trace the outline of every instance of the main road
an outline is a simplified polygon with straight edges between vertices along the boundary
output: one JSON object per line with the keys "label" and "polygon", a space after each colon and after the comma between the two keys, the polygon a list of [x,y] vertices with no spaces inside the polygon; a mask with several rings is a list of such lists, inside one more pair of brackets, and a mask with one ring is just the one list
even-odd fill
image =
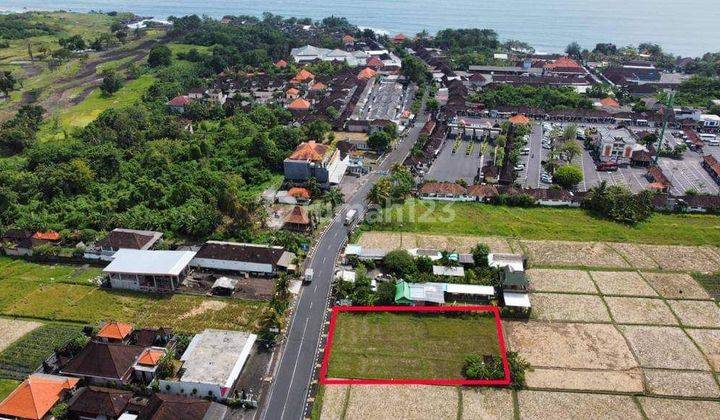
{"label": "main road", "polygon": [[[313,282],[302,287],[296,302],[291,323],[284,343],[279,350],[282,354],[274,373],[268,397],[262,405],[260,419],[267,420],[302,419],[305,415],[307,393],[315,371],[316,353],[325,320],[327,305],[334,273],[335,263],[348,236],[348,229],[344,224],[345,211],[341,210],[336,215],[315,246],[307,267],[314,270]],[[368,192],[374,183],[395,163],[403,161],[416,141],[425,121],[424,112],[421,112],[414,126],[405,134],[392,151],[388,153],[375,170],[366,176],[363,184],[350,196],[346,198],[347,202],[343,209],[356,208],[361,215],[366,208]]]}

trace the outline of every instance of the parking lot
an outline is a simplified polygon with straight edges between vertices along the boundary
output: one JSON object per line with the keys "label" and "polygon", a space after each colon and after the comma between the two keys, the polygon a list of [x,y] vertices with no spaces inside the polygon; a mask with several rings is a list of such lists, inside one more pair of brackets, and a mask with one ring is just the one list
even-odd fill
{"label": "parking lot", "polygon": [[[460,179],[464,180],[469,184],[473,184],[483,163],[483,159],[480,154],[480,143],[476,141],[460,141],[456,152],[452,153],[453,147],[456,142],[452,139],[446,139],[437,157],[433,163],[425,177],[426,180],[430,180],[454,182]],[[471,150],[469,154],[466,153],[469,146],[471,146]]]}
{"label": "parking lot", "polygon": [[[683,195],[688,189],[693,189],[701,193],[716,194],[720,193],[720,188],[710,177],[701,165],[702,155],[694,151],[689,150],[684,153],[683,158],[679,160],[663,157],[659,158],[658,163],[665,175],[672,184],[669,192],[675,195]],[[573,163],[583,168],[584,180],[577,186],[578,191],[585,191],[605,181],[610,185],[618,185],[625,186],[635,193],[647,189],[650,183],[645,177],[648,168],[636,167],[620,167],[616,172],[601,172],[596,169],[596,164],[588,150],[584,150],[581,156],[577,157]],[[545,183],[540,180],[540,175],[544,172],[540,163],[548,158],[549,151],[542,148],[543,129],[541,124],[534,124],[529,139],[530,154],[522,156],[521,161],[525,166],[524,170],[518,173],[518,181],[527,188],[549,188],[551,184]],[[720,160],[720,147],[705,146],[704,154],[713,154]],[[672,148],[677,141],[668,131],[665,138]]]}

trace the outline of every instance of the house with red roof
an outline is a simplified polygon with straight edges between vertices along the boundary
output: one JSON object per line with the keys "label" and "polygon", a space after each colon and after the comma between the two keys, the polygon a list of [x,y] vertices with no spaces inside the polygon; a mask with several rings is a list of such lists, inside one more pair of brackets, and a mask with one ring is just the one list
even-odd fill
{"label": "house with red roof", "polygon": [[166,106],[170,111],[181,114],[185,112],[186,107],[193,101],[189,96],[185,95],[181,95],[175,97],[166,103]]}
{"label": "house with red roof", "polygon": [[125,342],[128,340],[134,329],[132,325],[125,323],[112,321],[104,324],[100,329],[96,336],[100,341],[107,342]]}
{"label": "house with red roof", "polygon": [[342,159],[338,149],[315,141],[302,142],[291,155],[284,160],[284,174],[287,181],[296,184],[304,184],[308,179],[313,178],[319,183],[322,188],[327,188],[332,184],[338,184],[341,180],[347,168],[349,158]]}
{"label": "house with red roof", "polygon": [[280,59],[282,60],[278,60],[274,65],[275,67],[279,69],[283,69],[287,67],[288,65],[287,61]]}
{"label": "house with red roof", "polygon": [[342,40],[343,44],[345,47],[349,47],[354,46],[355,40],[355,39],[352,35],[346,34],[348,35],[343,36]]}
{"label": "house with red roof", "polygon": [[367,61],[367,66],[376,70],[380,69],[385,66],[384,65],[383,61],[377,56],[371,56]]}
{"label": "house with red roof", "polygon": [[296,88],[292,87],[286,91],[286,99],[287,99],[291,101],[298,99],[300,95],[300,91]]}
{"label": "house with red roof", "polygon": [[530,124],[531,120],[526,116],[522,114],[517,114],[512,116],[507,120],[512,124],[517,125],[521,125]]}
{"label": "house with red roof", "polygon": [[357,77],[360,80],[368,80],[376,76],[377,72],[369,67],[365,67],[362,71],[361,70]]}
{"label": "house with red roof", "polygon": [[310,109],[312,105],[309,101],[303,98],[297,98],[290,103],[287,108],[291,111],[306,111]]}
{"label": "house with red roof", "polygon": [[587,72],[584,67],[574,60],[568,57],[564,56],[547,64],[545,64],[543,68],[545,72],[557,74],[566,74],[570,75],[575,74],[586,74]]}
{"label": "house with red roof", "polygon": [[46,419],[53,407],[68,396],[71,391],[77,386],[79,379],[47,374],[32,374],[26,379],[0,403],[0,415],[4,418],[29,419],[35,420]]}
{"label": "house with red roof", "polygon": [[305,69],[302,69],[291,79],[291,83],[304,83],[308,84],[313,82],[315,78],[314,74]]}
{"label": "house with red roof", "polygon": [[399,33],[395,35],[390,39],[395,43],[401,43],[407,40],[407,36],[401,33]]}

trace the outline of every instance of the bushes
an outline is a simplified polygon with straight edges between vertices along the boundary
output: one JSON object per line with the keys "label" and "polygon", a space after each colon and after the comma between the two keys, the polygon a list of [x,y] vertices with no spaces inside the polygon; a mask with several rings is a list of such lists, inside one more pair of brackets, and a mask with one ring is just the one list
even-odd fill
{"label": "bushes", "polygon": [[383,263],[388,272],[398,278],[406,278],[416,273],[417,271],[417,267],[414,258],[405,250],[395,250],[390,252],[383,258]]}
{"label": "bushes", "polygon": [[[463,376],[469,379],[500,379],[505,378],[501,357],[493,355],[491,360],[487,364],[482,356],[475,354],[467,355],[462,371]],[[532,370],[531,365],[519,356],[517,352],[506,352],[509,364],[511,380],[510,388],[515,389],[521,389],[525,387],[526,383],[526,370]]]}
{"label": "bushes", "polygon": [[583,173],[582,169],[577,166],[573,165],[564,165],[557,169],[553,175],[553,179],[557,184],[566,189],[572,189],[583,180]]}
{"label": "bushes", "polygon": [[586,196],[582,204],[585,208],[601,217],[618,222],[633,225],[645,220],[651,216],[653,211],[652,200],[653,192],[646,190],[634,195],[630,190],[625,187],[619,186],[610,186],[609,188],[604,180],[600,185],[591,189]]}
{"label": "bushes", "polygon": [[500,194],[492,198],[492,204],[499,205],[509,206],[514,207],[533,207],[536,205],[536,201],[534,197],[528,194]]}

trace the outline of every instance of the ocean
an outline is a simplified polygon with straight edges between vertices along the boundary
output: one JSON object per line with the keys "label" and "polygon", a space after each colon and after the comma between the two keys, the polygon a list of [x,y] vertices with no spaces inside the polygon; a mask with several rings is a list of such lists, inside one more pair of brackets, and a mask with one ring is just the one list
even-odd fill
{"label": "ocean", "polygon": [[542,52],[562,52],[567,44],[576,40],[581,46],[592,49],[597,42],[612,42],[619,46],[636,45],[642,42],[656,42],[666,51],[685,56],[699,56],[706,52],[720,52],[720,8],[717,0],[457,0],[204,0],[127,0],[123,1],[103,0],[0,0],[0,10],[10,11],[33,10],[63,10],[85,12],[92,10],[133,12],[139,15],[163,19],[171,15],[179,16],[191,14],[206,15],[217,18],[229,14],[260,15],[266,11],[284,16],[309,17],[317,19],[331,15],[347,17],[353,24],[393,34],[397,33],[414,34],[424,29],[432,33],[444,28],[476,27],[495,29],[503,40],[514,39],[526,41]]}

